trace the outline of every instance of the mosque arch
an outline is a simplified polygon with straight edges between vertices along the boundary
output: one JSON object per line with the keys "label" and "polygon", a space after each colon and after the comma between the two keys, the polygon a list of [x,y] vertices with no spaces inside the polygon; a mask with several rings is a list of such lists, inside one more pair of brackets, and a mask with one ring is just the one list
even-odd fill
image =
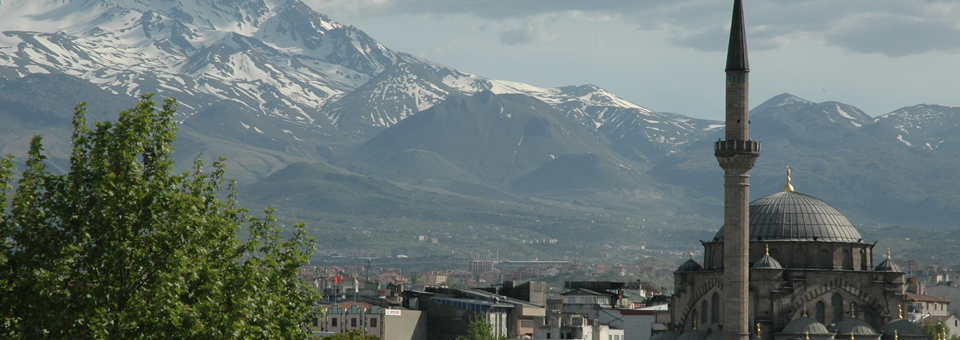
{"label": "mosque arch", "polygon": [[843,300],[842,296],[838,293],[834,293],[831,298],[831,323],[838,323],[843,320],[844,313],[843,304]]}
{"label": "mosque arch", "polygon": [[712,307],[711,311],[712,323],[716,324],[720,324],[720,298],[718,292],[714,292],[711,300]]}

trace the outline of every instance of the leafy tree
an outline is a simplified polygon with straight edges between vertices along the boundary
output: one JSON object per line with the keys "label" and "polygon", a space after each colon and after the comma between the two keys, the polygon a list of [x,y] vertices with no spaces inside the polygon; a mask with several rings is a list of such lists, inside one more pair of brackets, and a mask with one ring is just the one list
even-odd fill
{"label": "leafy tree", "polygon": [[944,323],[940,322],[926,321],[922,329],[923,333],[928,336],[930,340],[960,340],[960,336],[950,335],[950,329]]}
{"label": "leafy tree", "polygon": [[492,326],[482,315],[478,315],[469,323],[466,336],[460,336],[455,340],[506,340],[507,336],[494,337]]}
{"label": "leafy tree", "polygon": [[[23,171],[8,206],[14,173],[11,155],[0,163],[0,338],[13,339],[55,338],[64,339],[243,339],[307,338],[319,295],[296,276],[313,252],[312,242],[299,223],[288,240],[282,236],[269,209],[261,218],[248,216],[245,208],[237,207],[234,182],[224,188],[224,168],[222,158],[207,172],[198,158],[191,171],[174,175],[171,144],[175,139],[175,100],[167,99],[160,110],[147,94],[134,108],[121,112],[116,122],[98,122],[88,126],[83,102],[76,108],[69,174],[53,174],[46,168],[40,136],[33,138]],[[242,229],[249,237],[244,243],[237,238]],[[229,194],[222,201],[219,194],[225,188]]]}
{"label": "leafy tree", "polygon": [[357,330],[351,330],[345,333],[339,333],[328,336],[323,338],[325,340],[379,340],[379,337],[372,335],[364,335],[361,331]]}

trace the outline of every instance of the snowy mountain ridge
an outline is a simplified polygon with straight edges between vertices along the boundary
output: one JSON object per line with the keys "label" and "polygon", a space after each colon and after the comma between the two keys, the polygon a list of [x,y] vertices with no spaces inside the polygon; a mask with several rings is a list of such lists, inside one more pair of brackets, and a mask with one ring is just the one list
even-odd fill
{"label": "snowy mountain ridge", "polygon": [[296,141],[309,140],[313,134],[358,136],[361,141],[418,112],[426,109],[454,94],[473,94],[481,91],[532,96],[556,108],[610,144],[634,142],[636,134],[654,149],[676,149],[708,132],[703,129],[714,122],[652,112],[593,85],[543,88],[517,82],[485,78],[389,49],[355,27],[338,23],[297,0],[39,0],[0,2],[0,76],[13,80],[34,73],[61,73],[84,79],[110,92],[134,97],[147,92],[179,99],[181,119],[187,119],[222,102],[232,102],[249,109],[261,118],[228,123],[263,135],[267,124],[295,130]]}

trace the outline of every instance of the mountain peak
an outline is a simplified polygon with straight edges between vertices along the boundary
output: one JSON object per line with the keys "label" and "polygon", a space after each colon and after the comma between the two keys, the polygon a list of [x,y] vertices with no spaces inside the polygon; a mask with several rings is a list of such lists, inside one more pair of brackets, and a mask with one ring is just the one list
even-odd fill
{"label": "mountain peak", "polygon": [[779,107],[783,106],[796,104],[807,105],[812,105],[817,103],[792,95],[788,93],[782,93],[782,94],[775,96],[752,109],[758,112],[774,107]]}

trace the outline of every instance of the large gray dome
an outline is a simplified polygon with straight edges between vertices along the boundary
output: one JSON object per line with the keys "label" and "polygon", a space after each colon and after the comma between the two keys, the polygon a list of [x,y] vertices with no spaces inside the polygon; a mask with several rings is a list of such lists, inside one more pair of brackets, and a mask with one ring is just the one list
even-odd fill
{"label": "large gray dome", "polygon": [[[750,203],[749,212],[749,241],[808,241],[831,242],[862,242],[862,236],[847,218],[835,208],[826,202],[811,196],[791,191],[783,191],[759,198]],[[720,228],[713,241],[722,243],[724,236],[724,227]]]}

